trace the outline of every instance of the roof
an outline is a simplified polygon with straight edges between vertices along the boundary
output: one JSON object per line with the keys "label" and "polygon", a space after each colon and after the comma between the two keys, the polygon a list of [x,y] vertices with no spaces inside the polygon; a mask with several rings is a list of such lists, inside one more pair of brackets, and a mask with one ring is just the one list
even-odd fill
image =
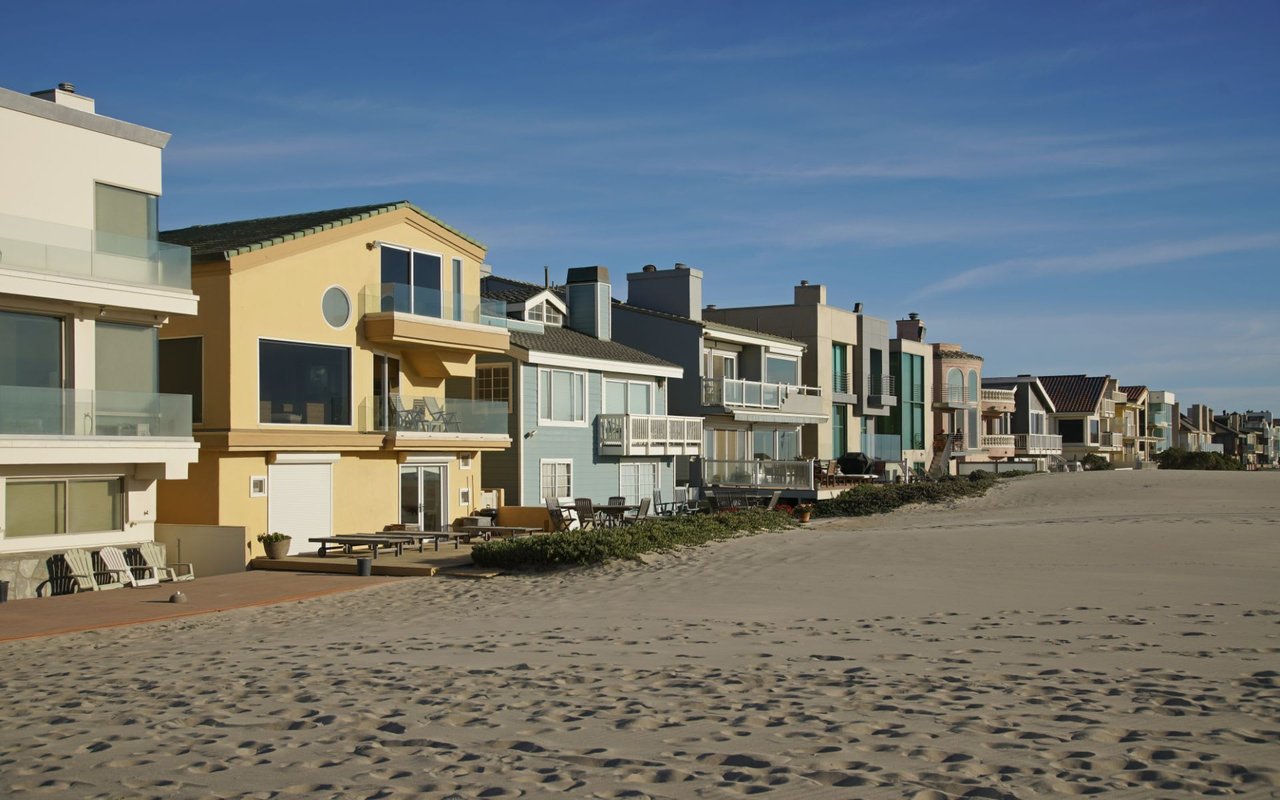
{"label": "roof", "polygon": [[1141,398],[1142,394],[1148,392],[1148,387],[1144,386],[1121,386],[1117,388],[1126,394],[1128,402],[1137,403]]}
{"label": "roof", "polygon": [[1092,413],[1098,408],[1109,379],[1105,377],[1091,377],[1084,375],[1061,375],[1057,376],[1038,376],[1053,403],[1058,413]]}
{"label": "roof", "polygon": [[547,326],[542,334],[512,330],[510,334],[511,345],[529,351],[535,351],[580,357],[665,367],[680,368],[676,364],[620,343],[608,340],[602,340],[567,328]]}
{"label": "roof", "polygon": [[966,352],[962,350],[940,350],[935,350],[935,358],[948,359],[969,359],[983,361],[983,357],[979,355]]}
{"label": "roof", "polygon": [[196,226],[160,232],[160,241],[189,247],[195,261],[228,260],[232,257],[349,224],[404,208],[409,208],[473,244],[484,247],[482,243],[451,227],[407,201],[342,208],[273,217],[267,217]]}

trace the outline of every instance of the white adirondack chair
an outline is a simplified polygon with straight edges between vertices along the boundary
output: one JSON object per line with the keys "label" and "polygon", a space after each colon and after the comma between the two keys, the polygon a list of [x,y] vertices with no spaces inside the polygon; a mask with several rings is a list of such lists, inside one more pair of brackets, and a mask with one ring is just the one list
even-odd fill
{"label": "white adirondack chair", "polygon": [[145,563],[150,567],[154,568],[161,581],[189,581],[195,578],[192,564],[188,562],[178,562],[166,565],[161,547],[156,542],[145,542],[139,545],[138,549]]}
{"label": "white adirondack chair", "polygon": [[109,570],[120,575],[126,585],[136,587],[159,584],[158,570],[150,566],[133,566],[129,565],[123,552],[118,548],[109,546],[101,548],[99,555]]}

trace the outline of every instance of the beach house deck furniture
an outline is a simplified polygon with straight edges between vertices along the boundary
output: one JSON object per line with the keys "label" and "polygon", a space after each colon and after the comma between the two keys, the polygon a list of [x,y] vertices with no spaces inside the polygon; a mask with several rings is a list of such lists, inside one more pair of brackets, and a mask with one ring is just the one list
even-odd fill
{"label": "beach house deck furniture", "polygon": [[[73,592],[86,591],[95,591],[122,588],[125,584],[124,574],[129,574],[127,570],[108,569],[96,571],[92,555],[88,550],[73,549],[65,552],[62,556],[69,570],[69,574],[57,577],[67,578],[73,580]],[[97,575],[109,575],[112,579],[103,581],[97,579]]]}
{"label": "beach house deck furniture", "polygon": [[579,525],[579,529],[596,528],[596,523],[595,510],[592,501],[588,498],[576,498],[574,501],[574,507]]}
{"label": "beach house deck furniture", "polygon": [[634,514],[630,515],[623,515],[620,521],[622,525],[632,525],[644,521],[648,518],[651,506],[651,498],[647,497],[642,497]]}
{"label": "beach house deck furniture", "polygon": [[184,581],[195,580],[193,564],[188,562],[177,562],[166,565],[161,547],[156,542],[144,542],[138,546],[138,550],[146,564],[155,570],[161,581]]}
{"label": "beach house deck furniture", "polygon": [[136,566],[129,564],[122,550],[113,546],[101,548],[99,555],[108,570],[120,574],[125,584],[134,587],[138,587],[159,584],[160,580],[157,570],[148,565]]}
{"label": "beach house deck furniture", "polygon": [[355,547],[367,547],[371,552],[373,558],[377,558],[379,549],[387,547],[393,548],[397,556],[402,555],[404,544],[414,544],[413,536],[388,534],[378,535],[369,535],[353,534],[324,537],[312,537],[308,541],[320,544],[316,554],[320,557],[325,557],[329,549],[342,549],[344,553],[351,554]]}
{"label": "beach house deck furniture", "polygon": [[420,553],[425,551],[425,544],[433,544],[434,550],[439,551],[441,542],[453,541],[457,549],[457,538],[451,534],[442,532],[426,532],[410,530],[392,530],[392,526],[388,526],[383,532],[361,533],[356,535],[385,539],[389,542],[393,542],[397,539],[408,539],[410,544],[416,543]]}
{"label": "beach house deck furniture", "polygon": [[433,396],[424,398],[426,414],[429,418],[427,422],[430,429],[438,431],[460,431],[461,429],[456,412],[444,410]]}

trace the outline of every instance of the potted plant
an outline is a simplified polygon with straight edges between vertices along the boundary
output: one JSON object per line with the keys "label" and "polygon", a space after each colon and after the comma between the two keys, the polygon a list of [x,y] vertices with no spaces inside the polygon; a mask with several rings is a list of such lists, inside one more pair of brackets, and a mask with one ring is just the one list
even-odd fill
{"label": "potted plant", "polygon": [[794,512],[794,516],[799,523],[809,523],[815,506],[811,503],[798,503],[795,507]]}
{"label": "potted plant", "polygon": [[263,544],[267,557],[273,559],[277,559],[284,558],[288,553],[291,542],[291,537],[285,534],[277,532],[259,534],[256,539]]}

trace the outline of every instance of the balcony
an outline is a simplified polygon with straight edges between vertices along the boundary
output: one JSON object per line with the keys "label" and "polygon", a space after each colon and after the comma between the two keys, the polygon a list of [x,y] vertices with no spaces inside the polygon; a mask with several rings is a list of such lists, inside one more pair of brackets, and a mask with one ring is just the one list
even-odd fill
{"label": "balcony", "polygon": [[1099,416],[1104,419],[1109,418],[1113,418],[1115,415],[1115,401],[1108,399],[1104,399],[1101,406]]}
{"label": "balcony", "polygon": [[1123,446],[1123,434],[1115,432],[1100,432],[1098,435],[1097,448],[1104,450],[1120,450]]}
{"label": "balcony", "polygon": [[745,488],[765,490],[795,490],[812,491],[814,487],[813,460],[785,461],[764,459],[747,461],[737,460],[716,460],[704,459],[694,463],[700,465],[702,485],[716,487]]}
{"label": "balcony", "polygon": [[658,415],[614,414],[602,414],[597,417],[598,451],[599,455],[624,456],[649,456],[700,455],[702,444],[702,418]]}
{"label": "balcony", "polygon": [[941,386],[936,388],[935,393],[935,405],[950,408],[962,408],[966,406],[966,393],[964,387],[960,386]]}
{"label": "balcony", "polygon": [[1001,414],[1014,412],[1016,407],[1016,391],[1011,389],[984,389],[980,391],[981,408],[983,413]]}
{"label": "balcony", "polygon": [[897,462],[902,461],[902,437],[897,434],[862,434],[861,439],[861,452],[874,459],[882,461]]}
{"label": "balcony", "polygon": [[1033,456],[1044,455],[1060,455],[1062,451],[1062,439],[1061,435],[1039,434],[1014,434],[1014,449],[1016,454]]}
{"label": "balcony", "polygon": [[979,445],[981,449],[986,451],[989,457],[998,458],[1013,457],[1015,450],[1015,435],[982,435],[979,439]]}
{"label": "balcony", "polygon": [[435,378],[464,377],[470,374],[472,357],[476,352],[503,353],[509,344],[509,334],[506,329],[505,304],[473,296],[395,283],[371,284],[362,292],[360,302],[365,335],[371,343],[402,349],[404,356],[422,376]]}
{"label": "balcony", "polygon": [[847,372],[833,372],[832,381],[832,403],[855,404],[859,401],[852,374]]}
{"label": "balcony", "polygon": [[824,408],[822,394],[820,388],[777,383],[767,383],[738,379],[704,378],[702,382],[702,406],[710,408],[757,410],[776,410],[785,413],[827,417],[827,412]]}
{"label": "balcony", "polygon": [[66,437],[179,437],[190,439],[192,435],[192,408],[190,396],[153,393],[0,386],[0,436]]}
{"label": "balcony", "polygon": [[896,379],[890,375],[867,374],[865,377],[867,404],[872,406],[893,407],[897,405]]}
{"label": "balcony", "polygon": [[454,449],[466,444],[482,449],[505,448],[510,442],[508,430],[509,413],[507,402],[456,398],[393,396],[373,396],[365,399],[359,406],[358,425],[361,432],[387,434],[387,445],[394,448],[413,448],[439,443]]}

